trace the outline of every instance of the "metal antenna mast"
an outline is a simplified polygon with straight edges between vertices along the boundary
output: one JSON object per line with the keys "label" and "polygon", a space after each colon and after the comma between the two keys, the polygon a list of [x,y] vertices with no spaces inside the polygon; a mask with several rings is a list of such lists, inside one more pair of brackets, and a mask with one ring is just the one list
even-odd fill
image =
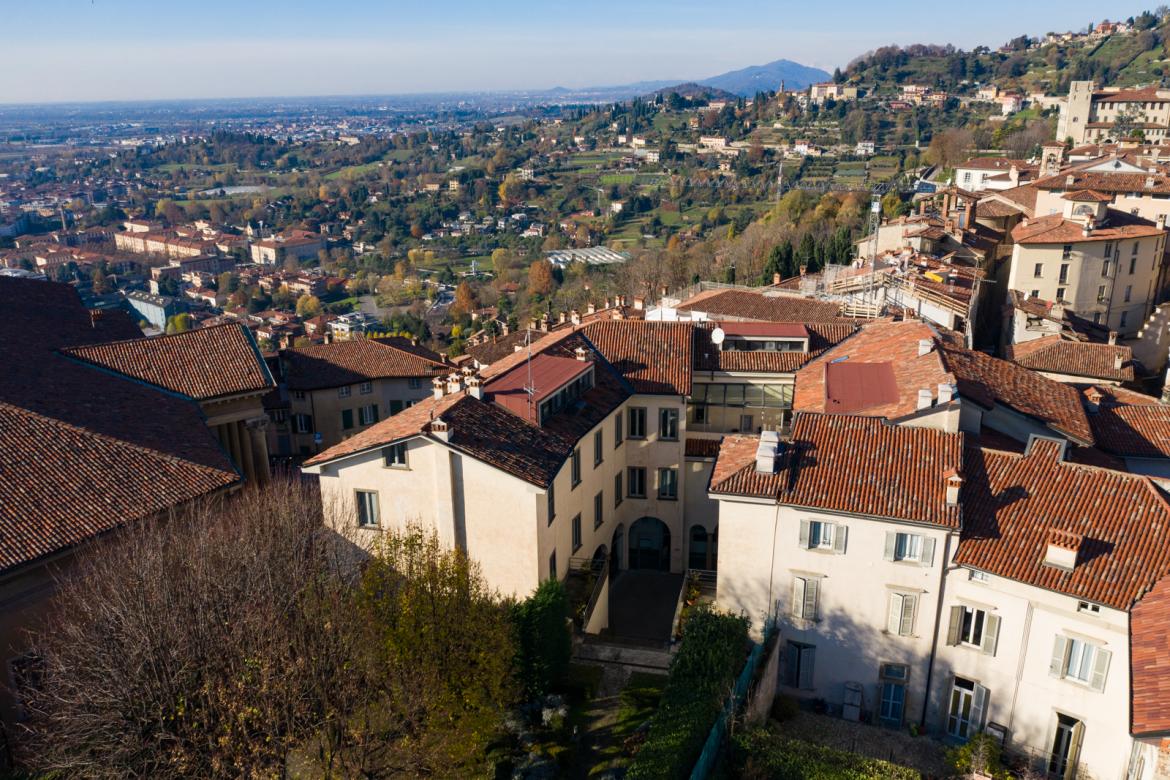
{"label": "metal antenna mast", "polygon": [[875,291],[876,262],[879,243],[878,238],[881,221],[881,199],[875,190],[871,205],[870,224],[871,236],[869,258],[869,272],[865,287],[866,291],[865,296],[867,305],[874,303]]}

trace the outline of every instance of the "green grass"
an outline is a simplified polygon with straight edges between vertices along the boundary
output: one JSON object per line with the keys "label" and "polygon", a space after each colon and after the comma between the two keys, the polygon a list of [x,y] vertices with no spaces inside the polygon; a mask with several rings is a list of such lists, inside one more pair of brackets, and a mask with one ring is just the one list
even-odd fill
{"label": "green grass", "polygon": [[668,678],[664,675],[641,672],[633,672],[619,697],[619,703],[616,719],[596,745],[594,763],[589,772],[590,777],[606,775],[616,767],[626,764],[625,742],[654,714]]}
{"label": "green grass", "polygon": [[600,176],[600,182],[603,186],[624,185],[634,184],[637,175],[630,173],[613,173]]}
{"label": "green grass", "polygon": [[921,780],[921,774],[916,770],[891,763],[782,736],[777,727],[736,735],[735,748],[737,768],[747,776],[776,778],[782,780]]}

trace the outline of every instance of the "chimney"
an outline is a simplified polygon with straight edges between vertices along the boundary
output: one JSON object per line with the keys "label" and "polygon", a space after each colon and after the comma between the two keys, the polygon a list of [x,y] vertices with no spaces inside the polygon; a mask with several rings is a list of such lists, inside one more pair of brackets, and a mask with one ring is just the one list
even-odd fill
{"label": "chimney", "polygon": [[778,431],[762,431],[756,453],[756,473],[771,474],[775,473],[777,457],[781,447]]}
{"label": "chimney", "polygon": [[466,384],[469,395],[473,398],[482,400],[483,396],[482,381],[479,376],[473,375],[467,378]]}
{"label": "chimney", "polygon": [[1146,177],[1144,185],[1146,189],[1154,189],[1156,182],[1155,177],[1151,175]]}
{"label": "chimney", "polygon": [[451,429],[447,422],[440,418],[436,418],[430,422],[429,427],[431,434],[440,440],[446,442],[450,442]]}
{"label": "chimney", "polygon": [[950,402],[954,397],[954,393],[955,389],[953,385],[947,382],[938,383],[937,396],[938,394],[938,403],[941,405]]}
{"label": "chimney", "polygon": [[447,394],[453,394],[458,393],[462,388],[462,376],[457,372],[452,372],[447,379]]}
{"label": "chimney", "polygon": [[588,302],[586,311],[587,315],[591,315],[596,314],[597,308],[594,302]]}
{"label": "chimney", "polygon": [[542,314],[540,320],[540,330],[544,332],[548,332],[550,324],[549,318],[547,314]]}
{"label": "chimney", "polygon": [[1072,188],[1075,184],[1075,176],[1072,174],[1067,174],[1065,181],[1065,186],[1068,188]]}
{"label": "chimney", "polygon": [[1093,218],[1089,216],[1084,224],[1082,232],[1084,237],[1089,237],[1092,235],[1095,224]]}
{"label": "chimney", "polygon": [[963,480],[958,471],[953,467],[944,472],[944,476],[946,487],[945,501],[947,507],[953,507],[958,506],[959,502],[960,491]]}
{"label": "chimney", "polygon": [[567,314],[564,310],[559,313],[559,324],[564,324],[567,320]]}
{"label": "chimney", "polygon": [[1044,565],[1068,571],[1074,570],[1076,566],[1079,552],[1084,539],[1083,534],[1052,528],[1048,532],[1046,550],[1044,560]]}
{"label": "chimney", "polygon": [[918,392],[917,405],[916,409],[921,410],[931,408],[933,399],[932,394],[929,388],[921,388]]}
{"label": "chimney", "polygon": [[772,281],[773,285],[779,285],[781,281],[781,274],[777,272],[773,274],[773,279]]}
{"label": "chimney", "polygon": [[445,380],[441,377],[434,377],[432,381],[433,389],[433,395],[436,400],[443,398],[445,391]]}
{"label": "chimney", "polygon": [[1097,387],[1090,387],[1085,393],[1089,413],[1094,414],[1099,411],[1104,395]]}
{"label": "chimney", "polygon": [[660,298],[665,298],[668,292],[668,288],[666,285],[662,285],[659,290]]}
{"label": "chimney", "polygon": [[333,343],[334,337],[332,331],[329,329],[325,329],[323,336],[323,341],[325,344],[329,344]]}
{"label": "chimney", "polygon": [[1156,226],[1158,230],[1165,230],[1166,226],[1166,220],[1167,218],[1166,214],[1159,214],[1156,218]]}
{"label": "chimney", "polygon": [[918,342],[918,356],[921,357],[926,355],[933,351],[934,344],[933,339],[920,339]]}
{"label": "chimney", "polygon": [[643,297],[639,296],[634,298],[634,309],[639,311],[644,310],[645,301]]}
{"label": "chimney", "polygon": [[570,319],[573,325],[581,325],[581,316],[579,312],[575,309],[570,312]]}
{"label": "chimney", "polygon": [[583,362],[587,360],[588,351],[584,347],[578,346],[574,351],[577,360]]}
{"label": "chimney", "polygon": [[1119,351],[1115,354],[1114,359],[1114,370],[1120,371],[1123,367],[1125,362],[1124,354]]}

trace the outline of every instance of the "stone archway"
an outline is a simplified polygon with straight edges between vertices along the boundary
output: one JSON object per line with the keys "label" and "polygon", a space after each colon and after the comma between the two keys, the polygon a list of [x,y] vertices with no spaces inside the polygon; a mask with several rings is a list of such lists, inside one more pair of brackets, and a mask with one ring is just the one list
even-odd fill
{"label": "stone archway", "polygon": [[657,518],[647,516],[639,519],[630,527],[629,542],[629,568],[665,571],[670,571],[671,544],[670,531],[664,522]]}
{"label": "stone archway", "polygon": [[623,567],[624,562],[625,528],[624,524],[619,524],[613,534],[610,547],[610,573],[611,577],[615,576],[620,572]]}

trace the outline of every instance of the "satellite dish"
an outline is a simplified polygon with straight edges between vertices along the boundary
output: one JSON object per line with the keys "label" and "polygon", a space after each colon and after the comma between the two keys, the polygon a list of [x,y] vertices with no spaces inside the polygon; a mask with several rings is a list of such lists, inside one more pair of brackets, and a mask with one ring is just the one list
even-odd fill
{"label": "satellite dish", "polygon": [[721,345],[725,339],[725,332],[719,327],[715,327],[711,333],[711,341],[716,345]]}

